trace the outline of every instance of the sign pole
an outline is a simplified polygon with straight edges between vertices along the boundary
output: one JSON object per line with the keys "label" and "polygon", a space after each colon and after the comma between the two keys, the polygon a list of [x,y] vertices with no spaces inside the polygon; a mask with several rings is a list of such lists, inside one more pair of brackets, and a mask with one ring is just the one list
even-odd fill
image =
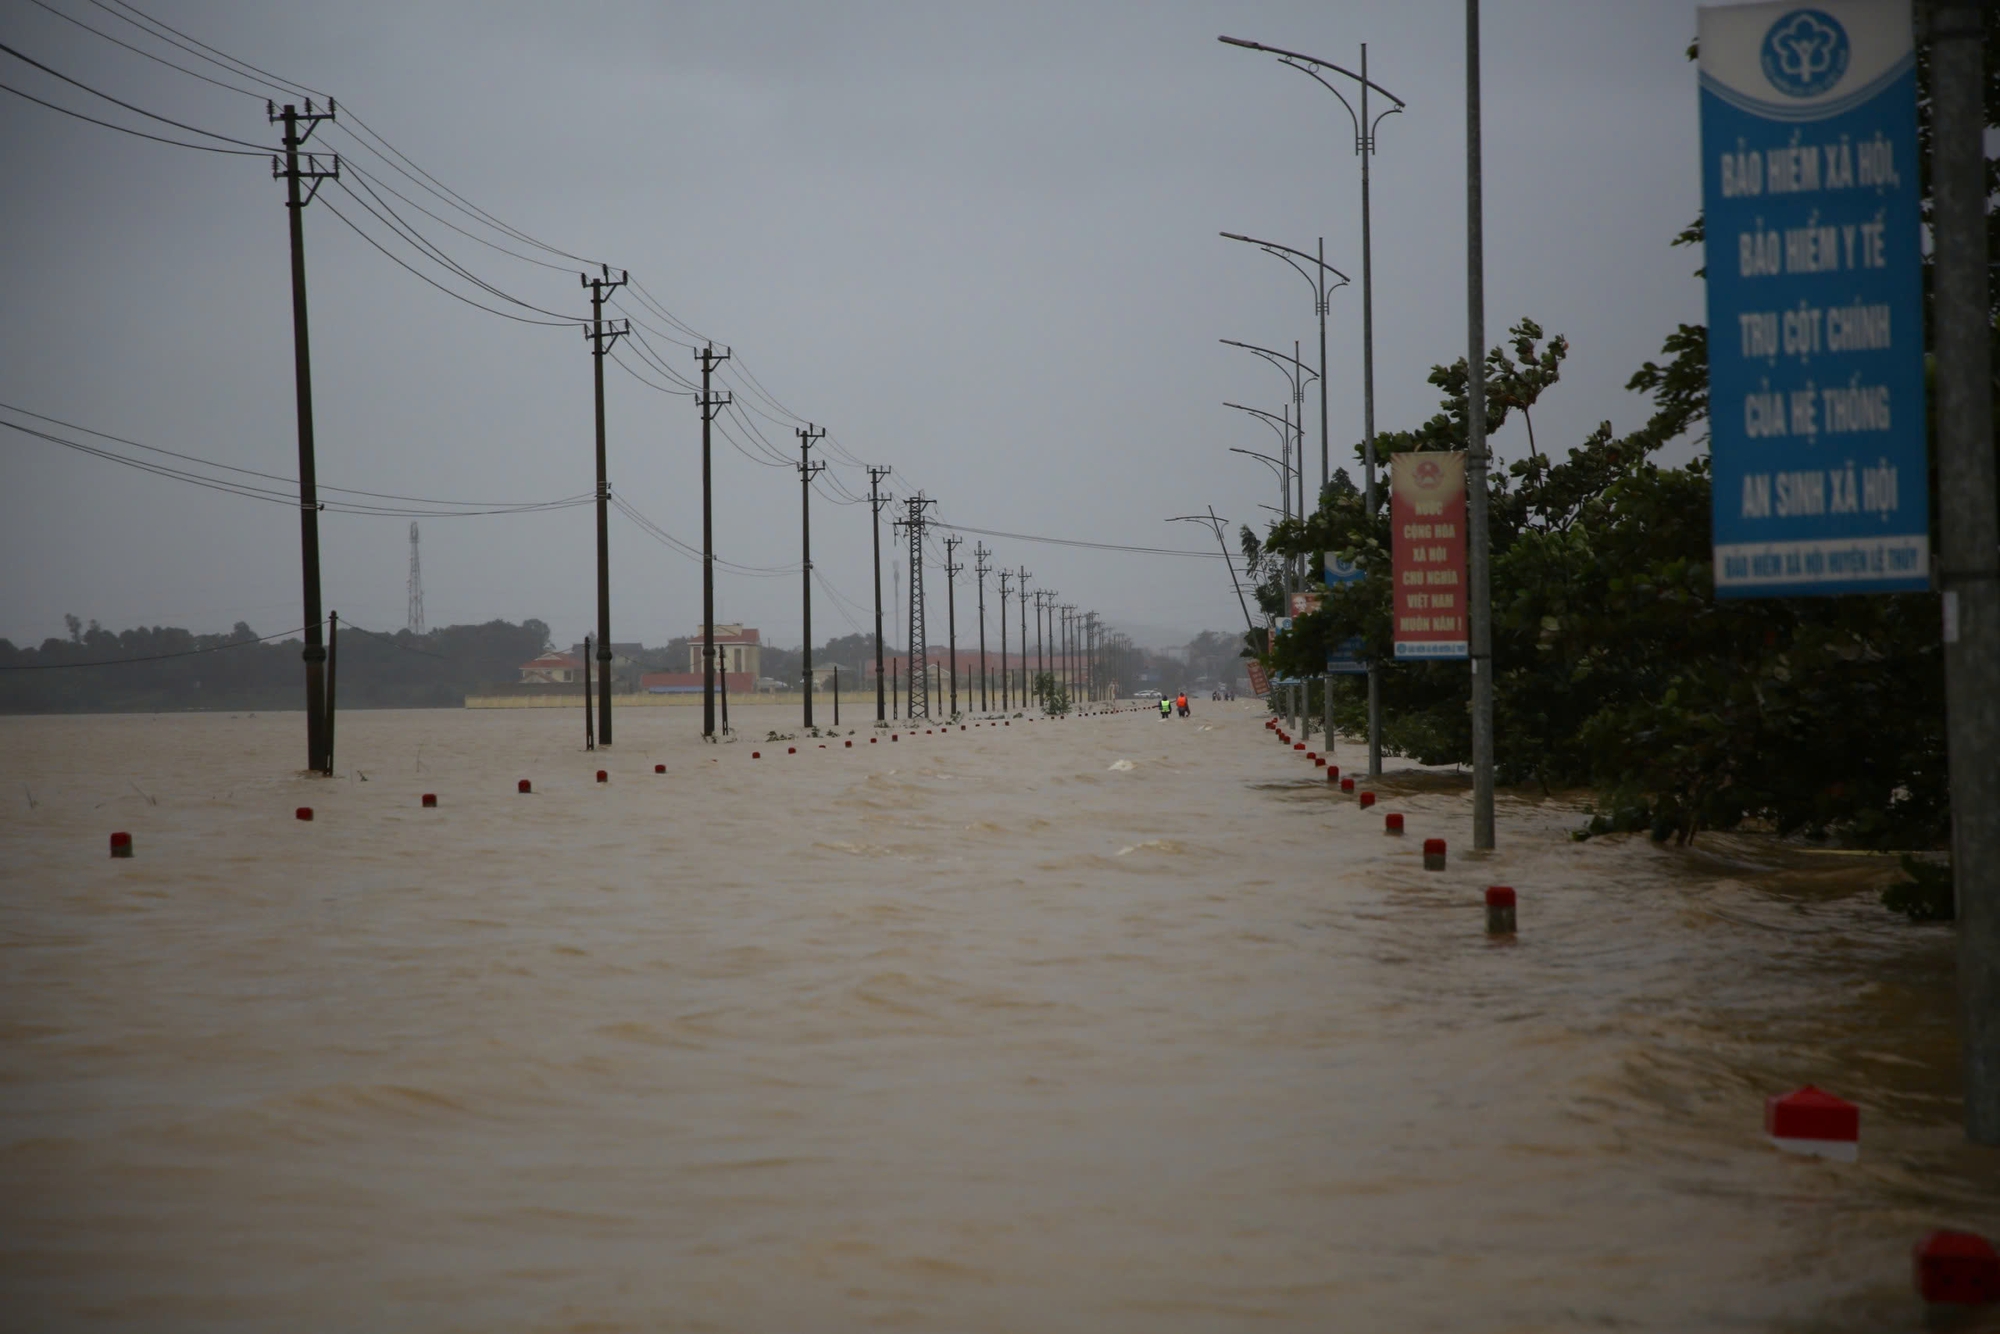
{"label": "sign pole", "polygon": [[1964,1022],[1964,1072],[1967,1134],[1975,1143],[2000,1144],[2000,518],[1997,513],[1989,349],[1981,8],[1941,3],[1932,16],[1933,153],[1937,418],[1942,600],[1953,871],[1959,929],[1959,983]]}
{"label": "sign pole", "polygon": [[1468,266],[1467,451],[1467,569],[1469,588],[1472,759],[1473,763],[1473,846],[1476,851],[1495,848],[1494,802],[1493,671],[1492,667],[1484,362],[1483,223],[1480,103],[1479,0],[1466,0],[1467,79],[1467,262]]}

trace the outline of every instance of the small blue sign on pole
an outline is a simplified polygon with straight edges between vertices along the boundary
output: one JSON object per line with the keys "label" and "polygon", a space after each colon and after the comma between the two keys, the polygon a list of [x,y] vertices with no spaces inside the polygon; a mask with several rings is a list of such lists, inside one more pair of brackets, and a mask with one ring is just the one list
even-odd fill
{"label": "small blue sign on pole", "polygon": [[1909,0],[1817,0],[1703,8],[1699,11],[1700,91],[1708,301],[1714,580],[1719,598],[1923,590],[1929,587],[1927,468],[1913,29]]}
{"label": "small blue sign on pole", "polygon": [[1362,656],[1366,644],[1362,636],[1352,636],[1343,640],[1328,653],[1326,671],[1330,674],[1354,674],[1365,675],[1369,669]]}
{"label": "small blue sign on pole", "polygon": [[1322,581],[1331,587],[1360,581],[1366,577],[1366,572],[1353,562],[1344,559],[1336,554],[1329,553],[1325,556],[1322,571]]}

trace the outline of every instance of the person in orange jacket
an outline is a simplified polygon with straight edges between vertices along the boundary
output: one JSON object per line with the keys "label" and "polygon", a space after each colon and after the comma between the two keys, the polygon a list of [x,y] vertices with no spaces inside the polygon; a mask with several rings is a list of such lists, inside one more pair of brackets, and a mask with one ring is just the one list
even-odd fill
{"label": "person in orange jacket", "polygon": [[1176,704],[1179,715],[1184,718],[1189,717],[1190,711],[1188,697],[1183,689],[1178,696]]}

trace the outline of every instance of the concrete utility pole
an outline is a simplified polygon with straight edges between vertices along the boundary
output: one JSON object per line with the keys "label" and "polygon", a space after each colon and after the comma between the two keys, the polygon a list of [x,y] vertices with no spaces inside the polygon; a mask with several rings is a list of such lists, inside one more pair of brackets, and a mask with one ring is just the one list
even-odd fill
{"label": "concrete utility pole", "polygon": [[962,536],[947,536],[943,543],[946,548],[945,572],[947,579],[948,628],[948,666],[951,677],[950,696],[950,717],[958,716],[958,678],[956,662],[955,631],[955,575],[964,569],[963,565],[954,563],[955,549],[962,544]]}
{"label": "concrete utility pole", "polygon": [[1985,7],[1962,0],[1940,0],[1931,16],[1936,366],[1940,558],[1953,871],[1958,929],[1967,1135],[1974,1142],[2000,1145],[2000,515],[1996,514],[1996,470],[1989,354],[1989,271],[1982,65]]}
{"label": "concrete utility pole", "polygon": [[802,563],[803,631],[802,668],[803,724],[806,728],[814,727],[813,706],[811,587],[813,567],[810,552],[810,482],[825,466],[823,462],[811,462],[808,457],[811,446],[825,435],[825,430],[808,423],[806,427],[794,431],[800,440],[801,460],[798,466],[802,492]]}
{"label": "concrete utility pole", "polygon": [[[305,676],[309,771],[326,774],[332,762],[326,710],[325,650],[318,537],[315,444],[303,224],[303,209],[310,203],[323,179],[338,179],[339,159],[334,156],[330,169],[320,170],[317,155],[309,155],[301,168],[299,150],[321,121],[335,118],[335,106],[330,99],[326,113],[315,113],[309,99],[304,114],[288,103],[280,114],[267,100],[267,120],[283,123],[284,166],[273,160],[273,176],[286,179],[290,247],[300,499]],[[309,181],[312,187],[301,197],[301,181]]]}
{"label": "concrete utility pole", "polygon": [[1028,674],[1027,604],[1030,598],[1028,584],[1031,574],[1021,566],[1017,571],[1017,582],[1016,587],[1019,621],[1021,655],[1023,659],[1019,696],[1020,706],[1025,709],[1030,697]]}
{"label": "concrete utility pole", "polygon": [[718,395],[711,392],[711,376],[716,365],[729,358],[729,352],[715,353],[712,343],[694,353],[701,364],[701,389],[698,401],[702,425],[703,596],[704,738],[715,736],[716,672],[714,633],[714,605],[711,429],[714,417],[734,399],[727,391]]}
{"label": "concrete utility pole", "polygon": [[1479,0],[1466,0],[1468,353],[1467,376],[1467,421],[1468,577],[1470,585],[1470,653],[1474,787],[1473,806],[1473,846],[1476,851],[1495,848],[1493,694],[1484,360],[1483,224],[1480,98]]}
{"label": "concrete utility pole", "polygon": [[610,621],[608,513],[609,491],[607,476],[604,383],[604,357],[629,328],[629,322],[612,321],[609,328],[602,314],[604,299],[627,281],[624,271],[616,282],[608,279],[608,266],[602,266],[598,279],[580,275],[580,284],[591,289],[592,323],[583,333],[591,348],[594,375],[597,593],[598,741],[604,747],[612,744],[611,664],[613,656]]}
{"label": "concrete utility pole", "polygon": [[984,608],[984,578],[991,572],[986,560],[992,553],[980,543],[975,544],[975,569],[977,593],[977,611],[979,623],[980,706],[981,712],[989,712],[988,678],[989,674],[986,646]]}
{"label": "concrete utility pole", "polygon": [[1008,711],[1011,707],[1011,688],[1010,669],[1008,665],[1008,628],[1007,605],[1008,581],[1012,573],[1003,569],[997,575],[999,588],[1000,608],[1001,656],[1000,679],[1002,712]]}
{"label": "concrete utility pole", "polygon": [[893,471],[887,466],[869,466],[872,540],[873,546],[875,646],[877,689],[877,722],[887,721],[887,688],[885,680],[883,638],[883,615],[881,579],[880,532],[879,514],[886,499],[880,495],[879,483]]}

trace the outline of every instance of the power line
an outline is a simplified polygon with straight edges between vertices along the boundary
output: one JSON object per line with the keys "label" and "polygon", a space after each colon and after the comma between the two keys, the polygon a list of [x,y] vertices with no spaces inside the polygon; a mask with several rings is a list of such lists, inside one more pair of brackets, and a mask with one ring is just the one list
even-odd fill
{"label": "power line", "polygon": [[0,43],[1,51],[61,81],[122,108],[178,129],[194,133],[256,151],[261,155],[271,151],[268,147],[215,132],[209,131],[163,116],[122,100],[60,72],[5,43]]}
{"label": "power line", "polygon": [[362,189],[368,192],[383,209],[379,212],[336,177],[336,183],[365,210],[403,239],[454,273],[497,298],[567,323],[582,322],[583,316],[543,308],[521,299],[483,280],[452,258],[399,215],[377,195],[367,181],[362,181]]}
{"label": "power line", "polygon": [[266,100],[266,95],[215,79],[124,41],[56,8],[42,0],[29,0],[36,6],[115,45],[172,69],[217,87],[258,100]]}
{"label": "power line", "polygon": [[321,202],[336,218],[395,264],[452,298],[482,311],[521,323],[546,327],[570,327],[580,322],[573,320],[545,320],[518,315],[491,307],[460,294],[431,278],[391,252],[335,208],[329,200]]}
{"label": "power line", "polygon": [[101,660],[77,663],[0,664],[0,671],[15,671],[75,669],[152,662],[201,655],[230,649],[271,642],[302,633],[303,626],[280,633],[248,640],[240,640],[204,648],[132,658]]}
{"label": "power line", "polygon": [[6,84],[0,84],[0,91],[8,92],[44,107],[68,116],[136,137],[164,144],[225,155],[267,157],[271,150],[263,149],[253,151],[220,147],[171,139],[90,116],[45,100]]}
{"label": "power line", "polygon": [[[464,517],[535,512],[573,507],[591,499],[587,496],[566,497],[547,501],[517,502],[479,502],[397,497],[336,487],[324,488],[344,494],[386,499],[405,499],[414,504],[441,508],[416,508],[338,501],[324,502],[321,507],[333,512],[377,516],[410,517]],[[298,507],[296,489],[289,492],[248,482],[209,477],[170,466],[132,458],[59,435],[0,419],[1,427],[101,459],[171,479],[238,496]],[[81,427],[70,428],[208,467],[247,475],[296,487],[296,480],[219,463],[90,431]]]}
{"label": "power line", "polygon": [[1141,554],[1208,559],[1220,558],[1217,553],[1121,544],[1116,544],[1015,533],[950,523],[939,520],[936,525],[954,531],[1045,544]]}
{"label": "power line", "polygon": [[[326,96],[313,90],[271,74],[204,43],[146,14],[124,0],[114,0],[115,9],[101,0],[88,0],[95,6],[198,58],[275,89],[286,96],[299,95]],[[152,30],[155,26],[174,36],[168,37]],[[184,45],[177,37],[192,45]]]}

